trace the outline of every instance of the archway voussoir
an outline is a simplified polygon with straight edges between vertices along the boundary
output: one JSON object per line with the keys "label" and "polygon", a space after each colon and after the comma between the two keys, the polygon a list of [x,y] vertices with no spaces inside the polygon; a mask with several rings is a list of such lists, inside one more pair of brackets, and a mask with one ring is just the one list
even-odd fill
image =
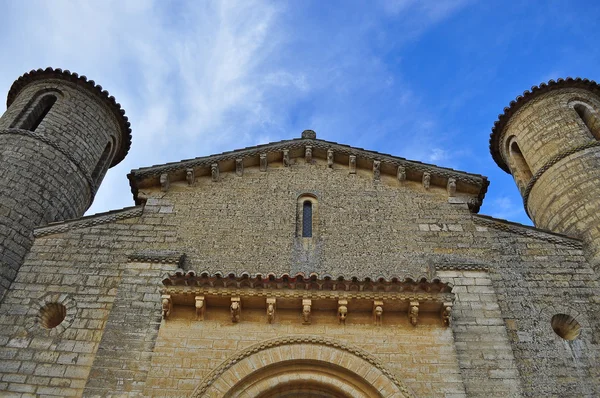
{"label": "archway voussoir", "polygon": [[237,398],[255,398],[266,394],[270,395],[291,388],[308,394],[317,391],[328,391],[333,394],[343,393],[349,396],[366,398],[374,396],[393,397],[409,397],[414,396],[397,378],[366,352],[356,347],[352,347],[331,339],[312,336],[295,336],[264,341],[248,348],[234,355],[235,360],[228,359],[209,374],[193,393],[192,397],[221,397],[225,395]]}

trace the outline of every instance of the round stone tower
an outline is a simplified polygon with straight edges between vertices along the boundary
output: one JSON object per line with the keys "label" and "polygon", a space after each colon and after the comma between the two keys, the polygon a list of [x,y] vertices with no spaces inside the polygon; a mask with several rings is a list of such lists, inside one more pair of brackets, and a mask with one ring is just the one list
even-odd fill
{"label": "round stone tower", "polygon": [[600,87],[593,80],[568,78],[549,82],[532,88],[510,104],[499,117],[492,130],[490,141],[490,150],[495,161],[505,171],[512,174],[523,198],[526,211],[537,227],[579,238],[585,242],[588,256],[598,265],[600,258]]}
{"label": "round stone tower", "polygon": [[65,70],[48,68],[35,70],[25,74],[13,83],[7,97],[7,110],[0,118],[0,300],[14,278],[33,241],[33,229],[52,222],[81,217],[92,202],[95,194],[108,168],[118,164],[128,152],[131,141],[130,125],[119,104],[105,91],[93,81]]}

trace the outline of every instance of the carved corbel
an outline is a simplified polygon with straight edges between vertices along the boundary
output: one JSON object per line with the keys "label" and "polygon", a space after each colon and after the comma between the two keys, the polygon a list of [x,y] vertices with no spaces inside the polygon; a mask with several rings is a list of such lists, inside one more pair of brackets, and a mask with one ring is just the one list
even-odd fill
{"label": "carved corbel", "polygon": [[239,322],[241,314],[241,301],[240,297],[233,297],[232,296],[231,301],[230,311],[232,319],[232,322],[235,323]]}
{"label": "carved corbel", "polygon": [[383,301],[379,301],[375,300],[373,304],[373,319],[374,323],[377,327],[382,325],[383,305]]}
{"label": "carved corbel", "polygon": [[468,208],[473,212],[476,212],[481,204],[481,203],[478,198],[477,198],[472,197],[468,199],[467,204]]}
{"label": "carved corbel", "polygon": [[302,307],[303,325],[307,325],[311,324],[311,309],[312,301],[309,299],[303,299],[302,302]]}
{"label": "carved corbel", "polygon": [[191,186],[194,184],[195,180],[195,176],[194,169],[192,168],[187,168],[186,171],[186,180],[189,186]]}
{"label": "carved corbel", "polygon": [[196,296],[195,299],[196,319],[197,320],[204,320],[205,306],[205,301],[204,296]]}
{"label": "carved corbel", "polygon": [[349,158],[349,174],[356,174],[356,156],[354,155],[350,155]]}
{"label": "carved corbel", "polygon": [[442,322],[444,326],[450,326],[451,324],[452,310],[453,304],[450,302],[445,302],[442,307],[441,314]]}
{"label": "carved corbel", "polygon": [[376,159],[373,163],[373,177],[376,181],[380,180],[380,170],[381,162],[377,160]]}
{"label": "carved corbel", "polygon": [[397,177],[398,181],[403,182],[406,180],[406,168],[403,166],[398,166],[397,171]]}
{"label": "carved corbel", "polygon": [[262,153],[261,155],[260,153],[260,171],[262,172],[266,172],[267,170],[267,155],[266,153]]}
{"label": "carved corbel", "polygon": [[305,149],[305,159],[306,163],[312,163],[312,147],[310,146],[306,146]]}
{"label": "carved corbel", "polygon": [[273,323],[275,317],[276,305],[276,298],[268,298],[266,299],[267,309],[266,311],[267,315],[267,319],[269,324]]}
{"label": "carved corbel", "polygon": [[333,149],[328,149],[327,154],[327,160],[328,168],[333,168],[334,158],[334,154]]}
{"label": "carved corbel", "polygon": [[456,192],[456,179],[454,178],[449,178],[448,181],[447,186],[448,196],[450,197],[454,197]]}
{"label": "carved corbel", "polygon": [[172,308],[172,303],[171,296],[169,295],[163,295],[161,296],[162,308],[162,315],[163,319],[168,319],[166,318],[170,315]]}
{"label": "carved corbel", "polygon": [[347,305],[348,304],[347,300],[338,300],[338,318],[339,324],[341,324],[345,325],[346,319],[348,314],[348,310]]}
{"label": "carved corbel", "polygon": [[244,169],[243,162],[243,158],[238,158],[235,160],[236,170],[236,175],[241,177],[242,176],[243,176]]}
{"label": "carved corbel", "polygon": [[217,163],[213,163],[211,166],[211,177],[213,182],[217,182],[219,179],[219,167]]}
{"label": "carved corbel", "polygon": [[168,190],[170,186],[170,181],[168,173],[164,173],[160,175],[160,179],[161,191],[165,192],[168,191]]}
{"label": "carved corbel", "polygon": [[423,186],[425,189],[429,189],[430,188],[430,184],[431,176],[429,172],[424,172],[423,175],[422,180]]}
{"label": "carved corbel", "polygon": [[288,149],[284,149],[283,152],[283,163],[284,167],[288,167],[290,166],[290,162],[289,151]]}
{"label": "carved corbel", "polygon": [[419,308],[419,302],[417,301],[411,301],[409,305],[408,314],[409,319],[411,324],[414,326],[416,326],[418,322]]}

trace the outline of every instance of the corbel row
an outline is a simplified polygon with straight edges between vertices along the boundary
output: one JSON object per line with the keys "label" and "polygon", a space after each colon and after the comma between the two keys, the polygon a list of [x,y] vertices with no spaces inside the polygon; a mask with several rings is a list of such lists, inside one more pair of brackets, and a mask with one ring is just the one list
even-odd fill
{"label": "corbel row", "polygon": [[[449,197],[454,197],[456,193],[456,187],[457,183],[456,178],[448,178],[446,189]],[[373,179],[378,182],[381,178],[381,160],[374,160],[372,169],[373,175]],[[268,166],[267,153],[259,153],[259,170],[266,173]],[[170,184],[170,180],[168,172],[160,175],[160,183],[162,191],[168,191]],[[219,164],[215,162],[211,164],[211,180],[218,183],[220,174]],[[398,182],[404,182],[407,178],[407,171],[405,166],[398,165],[396,174]],[[237,158],[235,161],[235,172],[237,176],[243,176],[244,171],[243,158]],[[356,174],[357,155],[349,155],[349,174]],[[430,187],[431,183],[431,172],[424,172],[422,176],[422,185],[427,191]],[[186,180],[189,186],[194,185],[195,177],[194,168],[188,168],[186,171]],[[289,167],[291,163],[288,148],[282,151],[282,159],[284,167]],[[327,149],[327,164],[328,168],[333,168],[334,160],[334,149]],[[306,144],[305,149],[305,159],[306,163],[312,163],[312,146]]]}
{"label": "corbel row", "polygon": [[[231,297],[231,300],[229,309],[232,323],[237,323],[241,321],[242,305],[240,297]],[[384,303],[383,300],[374,300],[372,306],[372,317],[374,326],[381,326],[383,322]],[[340,299],[337,303],[338,307],[337,312],[338,323],[344,326],[349,315],[348,305],[348,301],[344,299]],[[270,325],[275,322],[277,303],[277,298],[266,298],[266,315],[267,321]],[[304,325],[311,325],[312,299],[302,299],[302,310],[301,314]],[[410,301],[408,309],[408,319],[413,326],[417,326],[419,319],[419,301]],[[195,304],[196,320],[203,322],[206,308],[205,296],[195,296]],[[441,321],[444,326],[450,326],[452,314],[453,302],[444,302],[440,314]],[[171,314],[173,306],[171,295],[165,294],[161,296],[162,306],[162,315],[163,319],[167,319]]]}

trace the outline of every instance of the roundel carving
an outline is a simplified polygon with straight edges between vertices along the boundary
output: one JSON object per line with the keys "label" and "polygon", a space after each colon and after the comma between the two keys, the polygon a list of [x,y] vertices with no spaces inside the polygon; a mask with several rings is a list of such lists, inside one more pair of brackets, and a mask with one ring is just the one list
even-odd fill
{"label": "roundel carving", "polygon": [[414,397],[413,393],[404,385],[376,359],[363,350],[327,338],[308,336],[296,336],[267,340],[251,346],[229,358],[204,378],[191,397],[260,398],[293,397],[311,396],[320,398],[357,397],[361,398],[382,397]]}

